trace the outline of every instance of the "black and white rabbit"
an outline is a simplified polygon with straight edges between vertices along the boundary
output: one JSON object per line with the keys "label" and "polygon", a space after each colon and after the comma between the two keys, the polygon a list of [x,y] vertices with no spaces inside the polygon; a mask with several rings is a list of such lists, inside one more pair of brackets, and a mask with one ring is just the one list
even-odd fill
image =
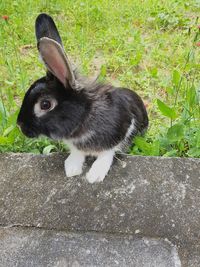
{"label": "black and white rabbit", "polygon": [[103,181],[111,166],[113,159],[116,150],[120,150],[125,144],[130,144],[132,137],[139,133],[142,133],[148,127],[148,116],[144,105],[141,99],[136,93],[131,90],[123,88],[116,88],[110,85],[88,82],[82,78],[73,70],[64,50],[60,36],[52,18],[46,14],[41,14],[37,17],[35,26],[37,41],[37,46],[41,57],[47,69],[47,75],[33,83],[25,95],[18,117],[17,122],[24,134],[29,137],[37,137],[41,134],[56,140],[64,140],[70,149],[71,153],[65,161],[65,173],[69,177],[81,174],[86,155],[94,155],[96,159],[85,177],[90,183]]}

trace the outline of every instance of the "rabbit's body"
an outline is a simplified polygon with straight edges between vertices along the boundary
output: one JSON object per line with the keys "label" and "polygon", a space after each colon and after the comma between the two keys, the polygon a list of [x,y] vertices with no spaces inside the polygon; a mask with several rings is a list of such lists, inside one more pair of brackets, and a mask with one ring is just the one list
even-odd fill
{"label": "rabbit's body", "polygon": [[145,108],[142,112],[138,105],[141,106],[142,102],[140,98],[133,92],[127,89],[118,88],[114,88],[110,86],[104,86],[100,85],[93,90],[95,91],[85,92],[86,98],[88,98],[85,114],[80,120],[80,122],[72,132],[70,135],[71,141],[76,148],[89,153],[98,152],[116,147],[123,143],[130,141],[131,136],[142,131],[147,126],[148,120],[145,121]]}
{"label": "rabbit's body", "polygon": [[126,145],[130,144],[132,137],[139,133],[142,133],[148,127],[148,119],[145,107],[140,97],[134,92],[128,89],[120,88],[116,88],[110,85],[94,83],[88,83],[83,79],[79,79],[75,72],[71,68],[63,49],[61,40],[53,20],[47,14],[41,14],[36,21],[36,35],[38,39],[38,48],[48,70],[47,75],[34,83],[27,92],[24,99],[18,118],[18,122],[24,134],[30,137],[36,137],[40,135],[44,135],[56,140],[62,140],[67,143],[71,151],[70,155],[65,162],[65,170],[67,176],[72,176],[80,174],[86,155],[93,155],[97,157],[86,177],[89,182],[102,181],[108,172],[112,163],[114,154],[116,150],[120,150]]}

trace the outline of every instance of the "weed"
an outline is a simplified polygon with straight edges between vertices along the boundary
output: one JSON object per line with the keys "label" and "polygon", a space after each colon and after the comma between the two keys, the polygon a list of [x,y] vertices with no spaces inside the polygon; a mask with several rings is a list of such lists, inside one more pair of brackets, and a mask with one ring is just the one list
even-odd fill
{"label": "weed", "polygon": [[140,1],[136,0],[117,1],[109,0],[43,1],[14,1],[8,1],[0,2],[0,87],[0,152],[12,151],[17,152],[49,153],[53,151],[63,151],[67,149],[60,143],[54,142],[45,138],[37,139],[28,139],[24,137],[16,126],[16,118],[25,92],[33,81],[42,76],[46,72],[38,60],[38,56],[34,34],[34,22],[37,15],[42,12],[50,13],[57,23],[68,54],[82,67],[84,74],[95,73],[95,61],[100,62],[101,66],[96,66],[100,71],[100,79],[108,81],[116,85],[132,88],[143,98],[147,107],[150,119],[150,125],[149,129],[144,137],[140,136],[135,138],[129,152],[138,155],[200,157],[200,85],[199,81],[200,59],[200,38],[198,24],[198,16],[200,9],[199,1],[193,1],[169,0],[165,1],[151,0]]}

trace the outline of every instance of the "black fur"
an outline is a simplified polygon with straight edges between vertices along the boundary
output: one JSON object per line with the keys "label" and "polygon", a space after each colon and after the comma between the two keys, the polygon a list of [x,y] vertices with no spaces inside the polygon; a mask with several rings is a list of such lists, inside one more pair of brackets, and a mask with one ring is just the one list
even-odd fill
{"label": "black fur", "polygon": [[[75,92],[72,90],[68,90],[52,75],[50,79],[48,74],[48,77],[43,77],[34,83],[27,92],[24,98],[17,122],[21,127],[23,133],[29,137],[36,137],[39,135],[45,135],[52,138],[56,139],[60,139],[69,138],[72,132],[83,119],[87,112],[90,104],[86,102],[86,98],[83,92]],[[51,97],[57,100],[58,104],[53,110],[49,112],[45,115],[40,118],[36,117],[33,110],[35,105],[37,101],[41,97],[45,99]]]}
{"label": "black fur", "polygon": [[43,37],[47,37],[52,39],[56,41],[60,44],[62,45],[62,41],[56,26],[52,18],[48,15],[44,13],[41,13],[37,18],[35,24],[35,29],[37,41],[39,42],[39,40]]}
{"label": "black fur", "polygon": [[[128,89],[122,88],[115,88],[111,86],[96,83],[86,85],[86,82],[82,83],[81,90],[72,89],[68,82],[66,87],[52,74],[48,71],[46,76],[38,80],[32,85],[25,95],[17,121],[25,135],[29,137],[37,137],[40,135],[44,135],[54,139],[61,140],[69,139],[79,149],[87,152],[107,150],[116,146],[124,141],[127,131],[130,126],[133,119],[135,120],[135,127],[126,141],[130,141],[133,136],[144,131],[148,125],[148,116],[144,105],[140,97],[134,92]],[[42,14],[36,19],[36,33],[38,40],[47,33],[48,36],[61,43],[61,40],[53,20],[48,15]],[[37,117],[34,113],[34,107],[40,98],[50,98],[56,99],[57,103],[56,107],[41,117]],[[77,80],[79,79],[75,73],[74,74]]]}

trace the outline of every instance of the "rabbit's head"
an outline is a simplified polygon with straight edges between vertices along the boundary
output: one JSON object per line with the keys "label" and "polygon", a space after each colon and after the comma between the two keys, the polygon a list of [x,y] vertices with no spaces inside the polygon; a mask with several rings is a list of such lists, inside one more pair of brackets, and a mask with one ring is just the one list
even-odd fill
{"label": "rabbit's head", "polygon": [[29,137],[36,137],[39,135],[44,135],[56,139],[62,139],[68,137],[76,128],[85,114],[89,106],[89,101],[83,91],[78,81],[75,77],[75,74],[65,53],[59,33],[52,18],[46,14],[41,14],[37,17],[35,26],[37,42],[37,46],[41,57],[47,69],[47,74],[33,83],[25,95],[18,117],[17,122],[24,134]]}

